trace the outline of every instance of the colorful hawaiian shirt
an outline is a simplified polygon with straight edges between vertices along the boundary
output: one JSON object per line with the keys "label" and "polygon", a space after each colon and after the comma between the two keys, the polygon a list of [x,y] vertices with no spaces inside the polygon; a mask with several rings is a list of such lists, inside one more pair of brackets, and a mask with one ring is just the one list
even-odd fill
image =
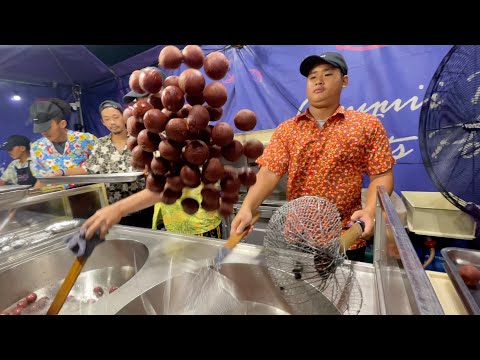
{"label": "colorful hawaiian shirt", "polygon": [[31,156],[34,161],[34,171],[33,175],[37,177],[44,177],[56,170],[63,169],[70,169],[82,166],[90,155],[97,139],[93,134],[67,130],[67,139],[63,154],[59,153],[51,142],[44,137],[37,140],[31,144]]}

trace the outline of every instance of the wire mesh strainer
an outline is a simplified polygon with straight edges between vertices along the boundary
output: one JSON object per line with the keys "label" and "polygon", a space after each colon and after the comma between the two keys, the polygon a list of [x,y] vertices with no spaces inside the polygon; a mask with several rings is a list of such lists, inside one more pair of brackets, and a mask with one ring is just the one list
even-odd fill
{"label": "wire mesh strainer", "polygon": [[350,263],[345,261],[345,251],[363,232],[362,223],[357,223],[342,235],[342,227],[339,214],[335,205],[322,198],[314,196],[304,196],[288,202],[277,210],[269,221],[264,242],[266,262],[273,280],[282,291],[287,302],[294,308],[303,309],[302,314],[311,307],[317,293],[321,292],[343,313],[355,314],[359,312],[363,301],[360,288],[356,280]]}

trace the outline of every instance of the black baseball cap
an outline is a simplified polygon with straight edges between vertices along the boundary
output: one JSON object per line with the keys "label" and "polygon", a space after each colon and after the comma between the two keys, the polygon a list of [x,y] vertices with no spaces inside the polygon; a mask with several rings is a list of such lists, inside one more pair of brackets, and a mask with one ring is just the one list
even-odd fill
{"label": "black baseball cap", "polygon": [[28,150],[30,147],[30,140],[26,136],[20,135],[12,135],[0,146],[0,150],[5,150],[10,151],[15,146],[25,146]]}
{"label": "black baseball cap", "polygon": [[128,104],[132,102],[136,99],[145,97],[149,95],[150,94],[146,93],[143,94],[135,92],[133,90],[124,95],[123,99],[122,99],[124,103]]}
{"label": "black baseball cap", "polygon": [[116,109],[122,113],[123,113],[124,110],[122,106],[118,103],[111,100],[107,100],[103,102],[102,102],[99,107],[99,112],[101,113],[102,110],[106,108],[112,108]]}
{"label": "black baseball cap", "polygon": [[313,67],[314,67],[320,63],[327,63],[332,65],[340,69],[343,75],[347,75],[348,71],[348,67],[346,62],[342,54],[335,52],[325,52],[319,55],[314,55],[304,58],[300,66],[300,73],[306,77],[308,76]]}
{"label": "black baseball cap", "polygon": [[32,104],[30,108],[30,117],[33,122],[33,133],[39,133],[46,132],[51,126],[51,119],[62,119],[64,116],[64,112],[58,105],[53,102],[49,101],[37,101]]}
{"label": "black baseball cap", "polygon": [[[124,103],[128,104],[132,102],[136,99],[145,97],[149,95],[148,93],[138,93],[132,90],[133,91],[128,92],[122,99]],[[157,70],[161,74],[163,82],[165,81],[166,77],[165,73],[160,69],[156,67],[146,67],[140,70],[142,70],[148,69],[149,68],[153,68]]]}

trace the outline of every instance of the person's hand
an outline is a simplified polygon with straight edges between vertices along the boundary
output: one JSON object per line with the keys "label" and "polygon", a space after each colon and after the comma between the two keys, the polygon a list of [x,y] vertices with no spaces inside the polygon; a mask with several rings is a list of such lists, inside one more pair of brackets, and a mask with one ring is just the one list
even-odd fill
{"label": "person's hand", "polygon": [[363,221],[365,225],[364,232],[362,233],[361,238],[366,240],[370,239],[373,235],[374,227],[374,215],[370,212],[364,209],[362,209],[354,212],[351,217],[352,222],[356,220],[361,220]]}
{"label": "person's hand", "polygon": [[253,216],[252,212],[250,210],[241,208],[233,220],[231,224],[231,228],[230,233],[242,234],[245,229],[249,229],[246,235],[247,237],[253,230],[252,220]]}
{"label": "person's hand", "polygon": [[111,227],[119,222],[122,218],[122,214],[119,208],[114,204],[97,210],[95,214],[85,221],[80,230],[85,233],[85,239],[87,240],[91,239],[94,234],[99,230],[100,232],[99,237],[103,240]]}
{"label": "person's hand", "polygon": [[80,230],[82,231],[77,232],[70,237],[65,240],[68,249],[69,249],[73,252],[75,256],[79,257],[83,256],[84,257],[89,257],[96,246],[103,241],[100,240],[98,230],[94,237],[87,242],[85,238],[84,231]]}
{"label": "person's hand", "polygon": [[53,171],[54,172],[48,174],[47,176],[49,177],[56,176],[63,176],[63,174],[62,170],[57,170]]}

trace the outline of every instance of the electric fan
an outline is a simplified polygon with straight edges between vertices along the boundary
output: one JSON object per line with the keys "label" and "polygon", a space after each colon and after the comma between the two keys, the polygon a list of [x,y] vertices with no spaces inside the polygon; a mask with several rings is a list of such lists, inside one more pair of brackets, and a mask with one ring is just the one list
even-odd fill
{"label": "electric fan", "polygon": [[422,159],[425,167],[430,177],[437,188],[453,205],[472,216],[476,222],[480,222],[480,46],[467,45],[454,46],[441,62],[432,79],[426,92],[420,115],[419,128],[419,142]]}

